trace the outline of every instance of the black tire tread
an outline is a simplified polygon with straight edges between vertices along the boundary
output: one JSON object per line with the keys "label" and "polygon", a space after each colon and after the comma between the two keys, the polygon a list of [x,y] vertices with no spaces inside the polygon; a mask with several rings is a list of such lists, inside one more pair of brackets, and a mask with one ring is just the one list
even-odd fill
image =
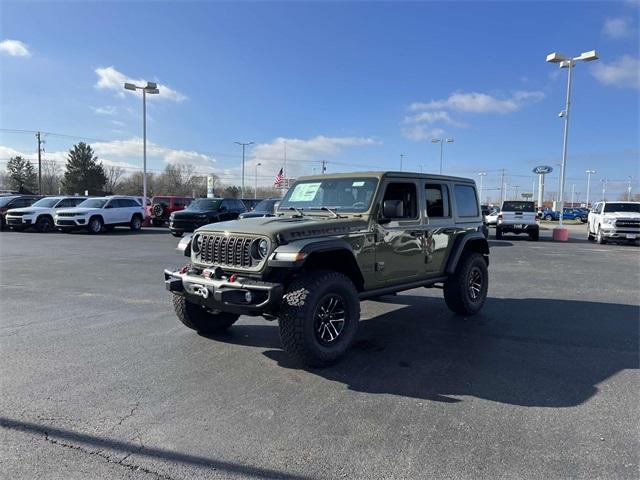
{"label": "black tire tread", "polygon": [[213,313],[196,304],[190,302],[183,296],[174,294],[172,301],[176,315],[181,322],[189,328],[205,334],[215,333],[219,333],[226,330],[237,321],[239,315],[227,312],[223,312]]}
{"label": "black tire tread", "polygon": [[[475,315],[482,307],[486,298],[486,292],[488,289],[488,277],[487,266],[485,261],[481,254],[471,251],[465,251],[459,261],[455,273],[446,280],[444,284],[444,296],[445,302],[449,309],[456,313],[463,315]],[[485,279],[485,297],[480,304],[473,305],[467,301],[466,290],[466,286],[468,271],[476,262],[484,272]]]}
{"label": "black tire tread", "polygon": [[350,290],[350,297],[344,301],[355,300],[356,324],[360,319],[360,303],[358,294],[351,280],[344,274],[333,271],[315,271],[301,275],[290,284],[283,298],[279,316],[279,325],[281,342],[285,351],[300,363],[314,367],[323,367],[335,362],[338,358],[319,355],[311,351],[304,338],[304,324],[310,309],[314,307],[313,303],[305,302],[306,298],[324,286],[330,283],[338,283]]}

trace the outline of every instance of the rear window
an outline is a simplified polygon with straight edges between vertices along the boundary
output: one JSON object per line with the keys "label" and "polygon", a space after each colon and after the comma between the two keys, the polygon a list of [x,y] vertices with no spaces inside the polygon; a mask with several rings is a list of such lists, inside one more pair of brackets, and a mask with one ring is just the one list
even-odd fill
{"label": "rear window", "polygon": [[458,217],[475,217],[479,216],[479,207],[476,192],[474,187],[469,185],[455,185],[454,192],[455,190],[455,198],[457,213]]}
{"label": "rear window", "polygon": [[505,201],[502,206],[502,211],[515,212],[535,212],[534,202],[518,201]]}

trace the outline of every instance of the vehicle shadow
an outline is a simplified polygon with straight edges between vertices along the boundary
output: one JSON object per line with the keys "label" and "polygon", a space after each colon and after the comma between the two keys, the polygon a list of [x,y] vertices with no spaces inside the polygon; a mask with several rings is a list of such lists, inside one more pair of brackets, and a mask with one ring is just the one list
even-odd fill
{"label": "vehicle shadow", "polygon": [[506,247],[513,246],[513,243],[503,240],[488,240],[489,246],[490,248],[499,247]]}
{"label": "vehicle shadow", "polygon": [[[460,402],[465,395],[513,405],[547,407],[568,407],[581,404],[597,393],[599,383],[625,369],[638,369],[639,306],[581,301],[552,300],[541,298],[513,299],[489,298],[481,314],[467,319],[450,313],[441,299],[419,296],[400,295],[383,299],[399,309],[361,321],[356,342],[347,357],[335,366],[308,371],[329,380],[344,383],[351,390],[369,393],[398,395],[441,402]],[[300,369],[280,347],[277,325],[240,326],[231,329],[229,333],[215,338],[219,341],[268,348],[264,354],[284,368]]]}

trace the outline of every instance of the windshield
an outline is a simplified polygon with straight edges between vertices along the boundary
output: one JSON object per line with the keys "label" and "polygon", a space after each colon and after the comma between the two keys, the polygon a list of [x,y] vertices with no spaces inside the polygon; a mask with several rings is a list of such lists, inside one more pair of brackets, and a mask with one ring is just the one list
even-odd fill
{"label": "windshield", "polygon": [[8,205],[15,197],[11,196],[7,196],[9,197],[0,197],[0,207],[4,207]]}
{"label": "windshield", "polygon": [[274,207],[275,203],[279,200],[263,200],[257,204],[254,210],[254,211],[259,212],[273,213]]}
{"label": "windshield", "polygon": [[378,180],[374,178],[344,178],[342,179],[319,179],[297,182],[287,193],[277,209],[281,211],[293,208],[304,210],[319,210],[322,206],[342,212],[363,212],[368,210],[374,196]]}
{"label": "windshield", "polygon": [[88,199],[79,204],[78,207],[87,208],[101,208],[105,205],[108,200],[109,199],[99,198],[91,198],[93,199]]}
{"label": "windshield", "polygon": [[534,203],[535,202],[518,201],[508,201],[503,203],[502,211],[517,212],[535,212]]}
{"label": "windshield", "polygon": [[606,203],[604,207],[604,212],[631,212],[640,213],[640,203],[620,203]]}
{"label": "windshield", "polygon": [[51,208],[55,206],[60,200],[60,198],[43,198],[32,204],[33,207],[40,207]]}
{"label": "windshield", "polygon": [[220,204],[221,200],[217,199],[197,199],[188,206],[186,210],[193,211],[212,211],[217,210]]}

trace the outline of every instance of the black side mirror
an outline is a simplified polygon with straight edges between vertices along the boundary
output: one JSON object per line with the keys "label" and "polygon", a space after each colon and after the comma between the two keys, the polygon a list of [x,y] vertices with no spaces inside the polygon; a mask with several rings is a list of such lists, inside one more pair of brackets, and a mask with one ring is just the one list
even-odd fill
{"label": "black side mirror", "polygon": [[383,218],[387,219],[400,218],[404,218],[404,205],[402,200],[385,200],[383,203]]}

